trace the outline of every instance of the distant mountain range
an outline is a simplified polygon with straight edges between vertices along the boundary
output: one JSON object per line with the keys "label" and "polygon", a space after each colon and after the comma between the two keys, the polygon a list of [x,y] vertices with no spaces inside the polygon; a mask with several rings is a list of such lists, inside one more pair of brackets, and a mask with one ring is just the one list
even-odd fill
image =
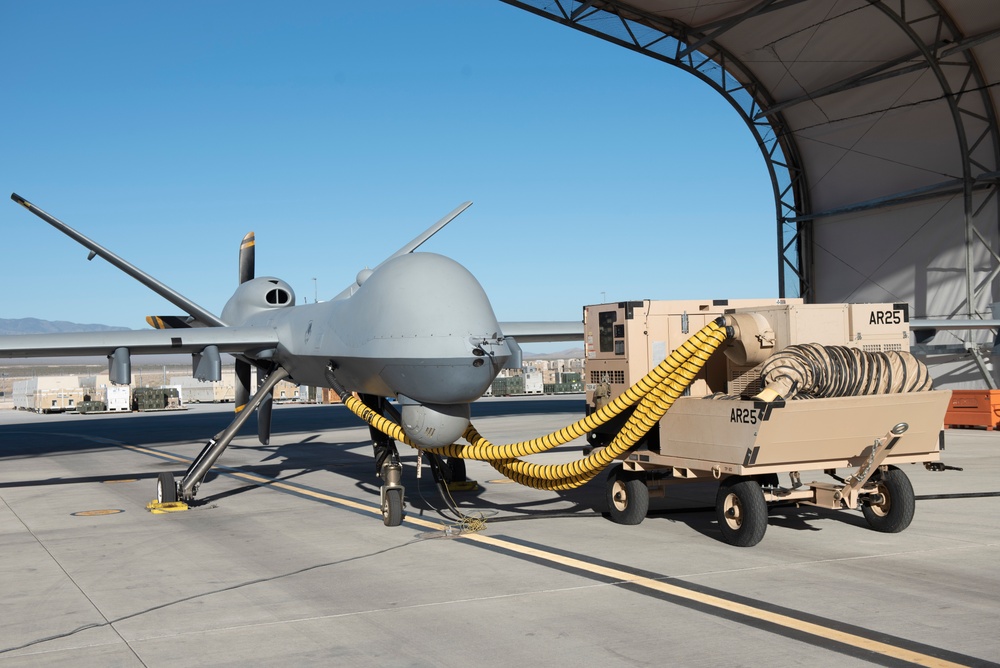
{"label": "distant mountain range", "polygon": [[0,335],[40,334],[47,333],[88,332],[113,331],[127,331],[129,328],[109,326],[98,324],[82,324],[65,321],[48,321],[35,318],[7,319],[0,318]]}

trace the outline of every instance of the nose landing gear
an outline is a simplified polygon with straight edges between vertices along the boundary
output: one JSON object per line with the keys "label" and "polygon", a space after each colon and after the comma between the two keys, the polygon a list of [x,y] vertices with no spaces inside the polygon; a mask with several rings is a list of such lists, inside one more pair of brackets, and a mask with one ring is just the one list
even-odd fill
{"label": "nose landing gear", "polygon": [[[380,505],[385,526],[400,526],[404,516],[404,488],[401,483],[402,467],[394,440],[373,427],[369,427],[374,451],[376,472],[382,481],[380,492]],[[373,395],[358,395],[363,403],[381,415],[391,408],[385,398]]]}
{"label": "nose landing gear", "polygon": [[380,474],[383,484],[380,491],[383,520],[385,526],[399,526],[403,519],[403,507],[404,487],[400,484],[402,468],[398,461],[384,463]]}

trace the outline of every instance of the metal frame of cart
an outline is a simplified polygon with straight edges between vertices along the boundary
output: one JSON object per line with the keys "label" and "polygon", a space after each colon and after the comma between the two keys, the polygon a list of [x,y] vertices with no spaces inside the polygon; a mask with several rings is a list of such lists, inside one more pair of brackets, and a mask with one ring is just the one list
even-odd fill
{"label": "metal frame of cart", "polygon": [[[898,465],[920,463],[932,469],[941,469],[942,427],[951,392],[945,390],[904,394],[819,399],[766,403],[761,401],[686,397],[678,400],[659,423],[659,449],[642,448],[626,453],[608,475],[606,492],[611,518],[621,524],[638,524],[648,512],[649,496],[664,496],[668,485],[709,478],[721,481],[716,500],[716,513],[724,539],[732,545],[751,546],[760,542],[766,530],[768,504],[792,502],[832,509],[861,509],[873,530],[895,533],[904,530],[913,518],[915,502],[912,485]],[[835,481],[801,482],[801,471],[822,471]],[[782,487],[777,474],[788,474],[791,484]],[[839,469],[850,469],[844,477],[837,474]]]}

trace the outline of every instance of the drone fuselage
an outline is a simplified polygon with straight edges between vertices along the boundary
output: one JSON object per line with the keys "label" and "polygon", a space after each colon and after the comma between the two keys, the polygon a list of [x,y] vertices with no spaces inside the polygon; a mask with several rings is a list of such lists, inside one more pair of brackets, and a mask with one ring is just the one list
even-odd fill
{"label": "drone fuselage", "polygon": [[[393,258],[367,274],[352,295],[326,302],[294,306],[294,294],[285,282],[265,276],[243,284],[223,311],[222,317],[228,324],[273,329],[279,344],[273,349],[261,351],[256,358],[279,363],[296,383],[330,388],[331,384],[326,375],[332,363],[337,381],[351,391],[394,398],[403,406],[405,431],[423,445],[444,444],[463,431],[460,415],[468,416],[468,404],[482,396],[512,354],[484,290],[468,270],[453,260],[433,253],[412,253]],[[417,406],[429,406],[431,413],[449,415],[452,428],[428,428],[427,418]]]}

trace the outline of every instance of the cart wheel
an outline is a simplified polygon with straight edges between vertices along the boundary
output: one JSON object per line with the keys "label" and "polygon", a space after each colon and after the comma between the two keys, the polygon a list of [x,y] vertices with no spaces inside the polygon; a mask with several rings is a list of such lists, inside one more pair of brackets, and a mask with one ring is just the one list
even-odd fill
{"label": "cart wheel", "polygon": [[725,540],[732,545],[742,547],[751,547],[760,542],[765,534],[768,520],[767,516],[768,510],[760,485],[757,481],[739,476],[732,476],[724,480],[720,485],[716,501],[717,518]]}
{"label": "cart wheel", "polygon": [[881,496],[881,502],[874,504],[864,504],[862,508],[864,516],[870,527],[877,531],[888,533],[897,533],[907,528],[913,519],[915,508],[915,498],[911,483],[903,471],[891,465],[887,470],[875,479],[877,494]]}
{"label": "cart wheel", "polygon": [[626,525],[637,525],[643,521],[647,513],[649,505],[649,490],[644,480],[637,474],[625,471],[621,465],[617,465],[610,471],[607,479],[606,494],[610,517],[616,523]]}

